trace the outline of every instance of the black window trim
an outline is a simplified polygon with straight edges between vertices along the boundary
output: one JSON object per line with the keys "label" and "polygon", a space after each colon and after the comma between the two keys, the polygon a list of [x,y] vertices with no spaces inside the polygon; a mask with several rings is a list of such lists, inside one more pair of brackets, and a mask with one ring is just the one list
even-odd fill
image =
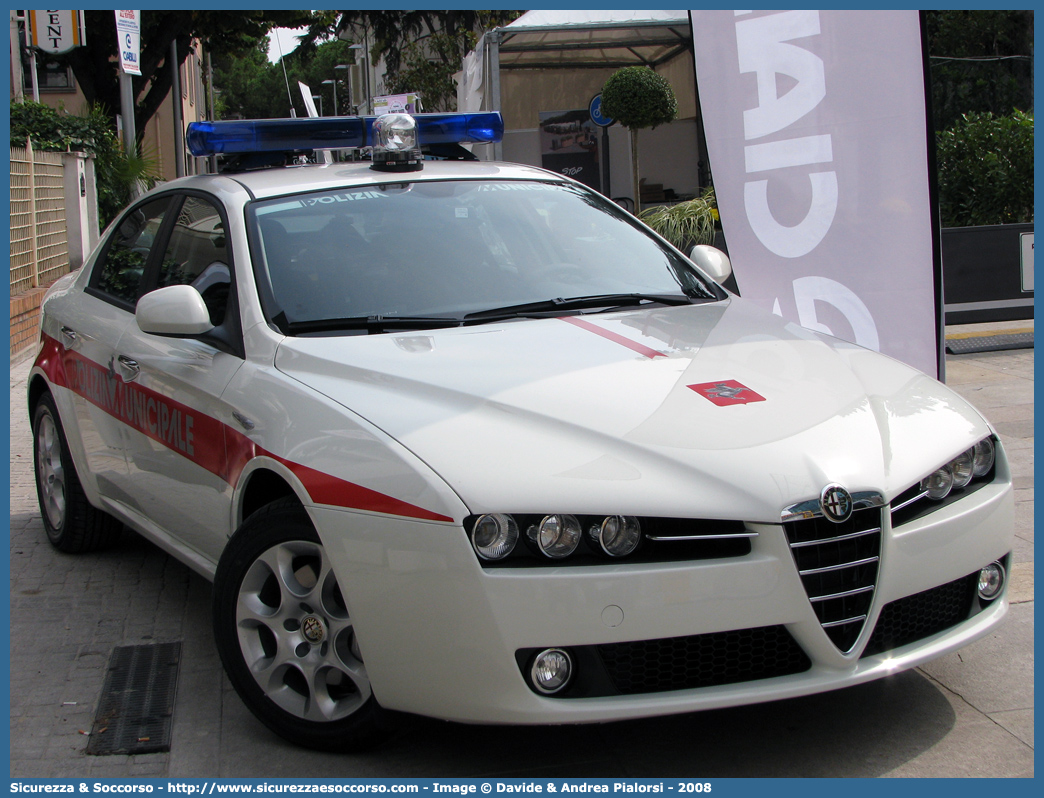
{"label": "black window trim", "polygon": [[[133,315],[137,300],[144,295],[153,261],[163,256],[157,253],[165,252],[170,230],[180,209],[183,196],[181,192],[173,191],[144,197],[138,202],[131,205],[121,213],[104,244],[104,248],[94,262],[91,275],[85,292],[116,307],[126,310]],[[106,291],[99,286],[112,243],[125,219],[134,212],[160,199],[168,199],[168,207],[163,211],[165,215],[150,249],[137,288],[135,300],[131,303]]]}
{"label": "black window trim", "polygon": [[[176,221],[187,197],[195,197],[206,201],[216,209],[221,219],[226,238],[226,251],[230,275],[229,302],[223,323],[214,328],[214,332],[193,337],[229,354],[245,360],[245,349],[240,318],[238,288],[236,276],[236,255],[231,236],[228,215],[222,202],[213,194],[198,189],[180,188],[147,196],[127,208],[120,216],[105,244],[105,248],[95,260],[85,293],[134,314],[137,301],[155,288],[160,272],[163,256],[167,251]],[[166,198],[171,200],[149,253],[138,288],[135,301],[131,303],[114,296],[97,287],[113,239],[117,233],[120,223],[131,213],[154,201]]]}

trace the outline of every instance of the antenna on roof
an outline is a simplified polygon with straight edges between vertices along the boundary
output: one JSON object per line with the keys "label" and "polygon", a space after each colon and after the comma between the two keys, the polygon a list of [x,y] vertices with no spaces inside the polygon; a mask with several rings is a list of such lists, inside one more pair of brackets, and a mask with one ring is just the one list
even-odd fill
{"label": "antenna on roof", "polygon": [[292,95],[289,85],[287,72],[284,61],[279,37],[277,28],[273,28],[271,34],[274,37],[276,46],[279,53],[279,60],[284,73],[284,79],[288,96],[288,100],[290,107],[290,118],[296,118],[296,111],[293,104]]}

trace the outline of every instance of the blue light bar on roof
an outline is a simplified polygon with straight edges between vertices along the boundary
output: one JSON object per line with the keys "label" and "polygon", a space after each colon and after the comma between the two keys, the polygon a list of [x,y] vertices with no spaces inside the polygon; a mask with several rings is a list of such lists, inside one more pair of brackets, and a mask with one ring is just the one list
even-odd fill
{"label": "blue light bar on roof", "polygon": [[[263,120],[237,120],[189,123],[185,140],[190,151],[196,157],[213,155],[364,147],[373,145],[372,125],[377,116],[363,117],[329,117]],[[490,143],[500,141],[503,135],[503,121],[499,112],[477,113],[436,113],[415,115],[421,145],[459,143]]]}

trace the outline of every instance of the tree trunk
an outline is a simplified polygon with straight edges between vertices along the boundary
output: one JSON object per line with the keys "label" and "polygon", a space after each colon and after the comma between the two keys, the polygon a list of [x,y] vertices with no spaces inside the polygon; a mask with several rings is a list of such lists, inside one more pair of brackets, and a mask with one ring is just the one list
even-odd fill
{"label": "tree trunk", "polygon": [[640,200],[640,185],[638,155],[638,129],[631,129],[631,152],[634,198],[635,215],[637,216],[641,211]]}

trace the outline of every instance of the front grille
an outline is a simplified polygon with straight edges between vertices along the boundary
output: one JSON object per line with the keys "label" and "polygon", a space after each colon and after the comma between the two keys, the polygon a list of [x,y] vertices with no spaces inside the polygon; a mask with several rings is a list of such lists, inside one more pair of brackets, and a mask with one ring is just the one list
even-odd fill
{"label": "front grille", "polygon": [[814,610],[829,638],[843,653],[851,650],[863,629],[873,598],[878,571],[881,537],[881,510],[875,507],[857,510],[847,521],[837,524],[820,517],[785,522],[783,526],[804,587]]}
{"label": "front grille", "polygon": [[600,645],[595,647],[612,684],[620,694],[635,694],[723,685],[794,674],[808,670],[812,666],[810,660],[782,625],[758,628],[718,632],[692,636]]}
{"label": "front grille", "polygon": [[975,596],[979,571],[946,584],[891,602],[884,607],[862,657],[870,656],[915,642],[952,627],[969,617]]}

